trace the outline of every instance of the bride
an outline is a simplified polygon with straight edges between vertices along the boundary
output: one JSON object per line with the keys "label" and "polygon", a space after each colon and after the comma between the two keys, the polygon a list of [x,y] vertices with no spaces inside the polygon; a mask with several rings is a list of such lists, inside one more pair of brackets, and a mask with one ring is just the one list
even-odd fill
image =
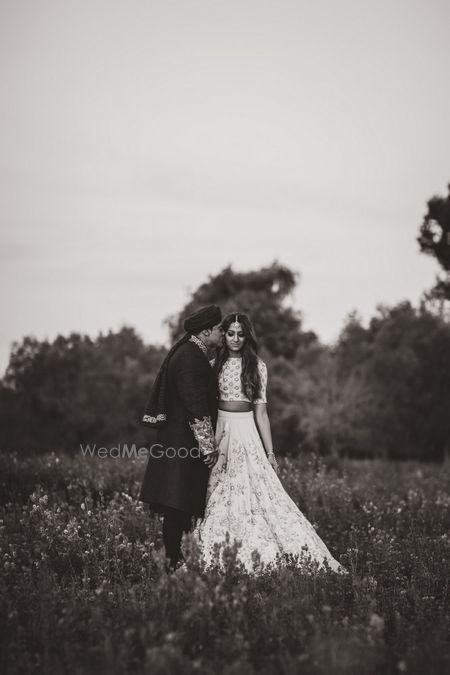
{"label": "bride", "polygon": [[290,562],[305,569],[311,562],[314,569],[326,569],[325,560],[331,570],[344,574],[349,573],[332,555],[311,524],[288,495],[278,477],[279,469],[273,450],[270,423],[266,407],[267,366],[257,355],[257,342],[251,322],[246,314],[228,314],[221,323],[225,335],[224,344],[211,364],[216,372],[220,396],[216,434],[219,453],[218,460],[211,470],[208,483],[204,519],[198,520],[193,532],[194,540],[198,542],[206,567],[212,565],[214,545],[225,541],[228,534],[231,545],[235,538],[242,543],[236,555],[248,572],[255,571],[251,553],[257,549],[262,565],[273,563],[282,564],[292,555]]}

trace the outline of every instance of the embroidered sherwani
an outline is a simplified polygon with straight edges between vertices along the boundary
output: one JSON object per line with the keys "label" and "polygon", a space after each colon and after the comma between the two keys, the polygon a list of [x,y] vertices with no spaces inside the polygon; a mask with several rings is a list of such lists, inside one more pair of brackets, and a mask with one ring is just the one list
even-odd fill
{"label": "embroidered sherwani", "polygon": [[157,430],[156,436],[151,446],[148,462],[139,497],[140,500],[149,504],[152,510],[161,513],[165,513],[165,507],[175,508],[195,516],[203,517],[209,473],[209,469],[204,462],[204,456],[216,449],[216,443],[214,434],[217,418],[217,383],[206,354],[206,349],[201,341],[192,336],[190,340],[179,347],[168,362],[167,425]]}

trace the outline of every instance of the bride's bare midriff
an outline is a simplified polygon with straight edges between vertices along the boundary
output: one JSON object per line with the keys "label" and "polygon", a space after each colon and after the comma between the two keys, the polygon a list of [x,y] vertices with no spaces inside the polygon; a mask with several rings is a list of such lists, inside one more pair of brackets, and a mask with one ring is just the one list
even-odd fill
{"label": "bride's bare midriff", "polygon": [[253,410],[253,406],[250,402],[242,401],[224,401],[220,400],[218,404],[219,409],[226,411],[233,412],[249,412]]}

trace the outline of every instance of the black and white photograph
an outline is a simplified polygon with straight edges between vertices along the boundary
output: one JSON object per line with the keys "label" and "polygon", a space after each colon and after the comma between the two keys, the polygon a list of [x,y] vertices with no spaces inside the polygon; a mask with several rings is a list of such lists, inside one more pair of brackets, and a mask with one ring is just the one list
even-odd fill
{"label": "black and white photograph", "polygon": [[6,675],[440,675],[450,672],[450,6],[446,0],[316,0],[0,0],[0,672]]}

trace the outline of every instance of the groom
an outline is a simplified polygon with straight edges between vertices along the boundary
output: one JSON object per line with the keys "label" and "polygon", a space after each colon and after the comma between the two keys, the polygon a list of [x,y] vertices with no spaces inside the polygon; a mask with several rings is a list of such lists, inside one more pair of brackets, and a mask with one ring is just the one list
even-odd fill
{"label": "groom", "polygon": [[218,454],[214,433],[217,417],[217,386],[215,377],[207,356],[208,348],[220,346],[223,340],[223,332],[220,326],[222,317],[220,308],[214,304],[199,310],[184,321],[185,334],[169,351],[157,375],[142,421],[144,425],[158,430],[155,441],[151,447],[145,474],[138,499],[149,504],[151,511],[163,514],[163,541],[172,571],[182,557],[180,548],[183,532],[190,531],[196,518],[204,516],[207,485],[210,470],[217,460]]}

